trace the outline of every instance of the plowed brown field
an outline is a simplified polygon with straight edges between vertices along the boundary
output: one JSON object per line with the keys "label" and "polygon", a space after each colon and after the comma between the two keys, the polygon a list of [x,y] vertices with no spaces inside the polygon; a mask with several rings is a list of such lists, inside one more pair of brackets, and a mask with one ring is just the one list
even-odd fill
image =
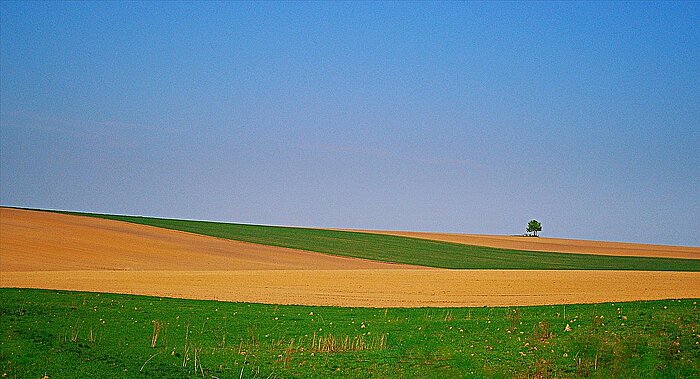
{"label": "plowed brown field", "polygon": [[700,259],[700,247],[673,246],[599,241],[580,240],[539,237],[535,238],[516,236],[505,236],[466,234],[394,231],[360,230],[344,229],[351,231],[400,236],[472,245],[518,250],[602,255],[673,258]]}
{"label": "plowed brown field", "polygon": [[510,305],[528,305],[700,297],[700,273],[688,272],[463,270],[432,269],[332,256],[304,251],[251,244],[108,220],[44,212],[0,208],[0,287],[42,288],[138,294],[159,296],[284,304],[390,307]]}
{"label": "plowed brown field", "polygon": [[331,269],[383,269],[400,267],[417,268],[416,266],[395,264],[329,255],[306,251],[229,240],[148,226],[95,218],[37,211],[0,208],[0,272],[21,271],[127,270],[190,271],[298,269],[304,270]]}
{"label": "plowed brown field", "polygon": [[472,270],[390,270],[269,270],[185,272],[167,271],[92,271],[3,273],[0,286],[7,287],[41,288],[136,294],[197,299],[209,299],[280,304],[324,305],[358,307],[433,307],[537,305],[700,297],[700,274],[684,272],[582,271]]}

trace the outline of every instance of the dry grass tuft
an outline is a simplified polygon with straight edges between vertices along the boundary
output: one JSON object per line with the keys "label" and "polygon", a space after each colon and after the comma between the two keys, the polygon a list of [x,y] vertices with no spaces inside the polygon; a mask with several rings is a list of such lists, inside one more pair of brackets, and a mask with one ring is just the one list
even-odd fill
{"label": "dry grass tuft", "polygon": [[538,340],[543,342],[546,341],[552,337],[553,337],[553,333],[551,332],[549,322],[545,321],[540,321],[536,327],[533,333],[533,337]]}
{"label": "dry grass tuft", "polygon": [[158,338],[161,328],[161,326],[159,322],[155,320],[152,321],[153,325],[153,331],[151,343],[151,348],[155,348],[157,343]]}
{"label": "dry grass tuft", "polygon": [[375,339],[369,338],[364,335],[354,336],[337,337],[330,333],[324,336],[319,336],[314,333],[311,343],[311,351],[318,352],[346,352],[372,350],[382,350],[386,349],[387,341],[387,334],[383,334],[379,339]]}

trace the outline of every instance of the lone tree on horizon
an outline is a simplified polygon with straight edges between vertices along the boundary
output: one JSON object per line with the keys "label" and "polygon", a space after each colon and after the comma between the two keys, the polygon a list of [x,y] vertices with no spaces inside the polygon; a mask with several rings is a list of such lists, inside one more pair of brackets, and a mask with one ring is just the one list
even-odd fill
{"label": "lone tree on horizon", "polygon": [[529,221],[526,231],[529,233],[533,233],[536,238],[537,236],[537,232],[541,231],[542,230],[542,226],[540,222],[534,219]]}

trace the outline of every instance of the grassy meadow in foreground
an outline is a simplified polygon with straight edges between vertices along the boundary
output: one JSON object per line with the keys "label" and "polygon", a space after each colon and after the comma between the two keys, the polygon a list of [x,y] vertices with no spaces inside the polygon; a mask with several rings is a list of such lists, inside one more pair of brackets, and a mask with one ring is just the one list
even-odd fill
{"label": "grassy meadow in foreground", "polygon": [[305,228],[281,227],[155,218],[145,217],[62,212],[75,215],[90,216],[141,224],[234,240],[299,249],[335,255],[355,257],[392,262],[453,269],[585,269],[684,271],[700,271],[700,260],[609,256],[525,251],[493,248],[396,236]]}
{"label": "grassy meadow in foreground", "polygon": [[100,378],[193,377],[217,378],[344,377],[630,377],[697,377],[700,373],[700,337],[698,299],[581,305],[495,308],[442,308],[390,309],[283,306],[158,298],[138,296],[21,289],[0,289],[0,371],[3,377],[40,378],[45,374],[52,378]]}

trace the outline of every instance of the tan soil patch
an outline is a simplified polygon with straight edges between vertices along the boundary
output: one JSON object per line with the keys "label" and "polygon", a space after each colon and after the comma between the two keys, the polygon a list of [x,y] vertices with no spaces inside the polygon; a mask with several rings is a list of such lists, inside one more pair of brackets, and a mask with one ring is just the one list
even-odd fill
{"label": "tan soil patch", "polygon": [[683,298],[700,298],[700,273],[673,272],[587,271],[455,270],[273,270],[269,271],[187,272],[152,271],[137,272],[121,271],[99,271],[2,273],[0,286],[110,292],[196,299],[209,299],[277,304],[325,305],[357,307],[436,307],[536,305]]}
{"label": "tan soil patch", "polygon": [[332,256],[305,251],[252,244],[109,220],[44,212],[0,208],[0,287],[40,288],[105,292],[174,297],[283,304],[389,307],[532,305],[700,297],[700,273],[688,272],[572,271],[486,270],[442,270]]}
{"label": "tan soil patch", "polygon": [[47,212],[0,208],[0,272],[21,271],[127,270],[199,271],[222,270],[321,269],[343,269],[420,268],[416,266],[386,263],[354,258],[341,257],[306,251],[229,240],[148,226],[90,217],[76,216]]}
{"label": "tan soil patch", "polygon": [[420,232],[390,231],[361,230],[347,230],[370,233],[400,236],[473,245],[507,249],[537,251],[587,254],[602,255],[673,258],[700,259],[700,247],[673,246],[599,241],[578,240],[540,237],[536,238],[528,237],[466,234]]}

